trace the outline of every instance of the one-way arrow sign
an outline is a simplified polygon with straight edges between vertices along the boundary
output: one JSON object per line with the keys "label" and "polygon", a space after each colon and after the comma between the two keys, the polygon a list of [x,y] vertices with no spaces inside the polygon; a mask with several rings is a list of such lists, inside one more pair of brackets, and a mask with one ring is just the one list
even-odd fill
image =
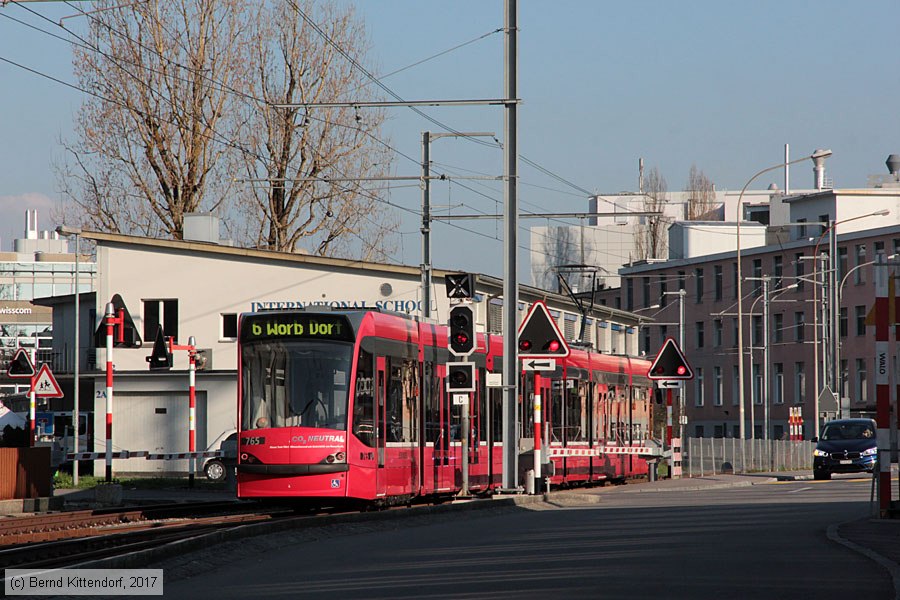
{"label": "one-way arrow sign", "polygon": [[523,368],[527,371],[554,371],[556,368],[556,359],[527,359],[527,358],[523,360]]}

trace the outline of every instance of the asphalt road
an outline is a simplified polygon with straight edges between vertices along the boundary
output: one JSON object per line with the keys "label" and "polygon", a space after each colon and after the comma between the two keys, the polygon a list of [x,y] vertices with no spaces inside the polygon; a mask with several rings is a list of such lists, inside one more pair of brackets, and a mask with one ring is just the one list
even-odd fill
{"label": "asphalt road", "polygon": [[806,598],[844,600],[893,598],[893,586],[887,572],[872,561],[826,539],[827,526],[867,515],[870,479],[842,478],[827,482],[805,481],[737,488],[681,492],[608,494],[599,505],[560,508],[550,506],[455,514],[431,518],[345,525],[316,532],[289,532],[212,549],[186,559],[175,559],[166,571],[165,597],[234,599],[343,598],[619,598],[640,599]]}

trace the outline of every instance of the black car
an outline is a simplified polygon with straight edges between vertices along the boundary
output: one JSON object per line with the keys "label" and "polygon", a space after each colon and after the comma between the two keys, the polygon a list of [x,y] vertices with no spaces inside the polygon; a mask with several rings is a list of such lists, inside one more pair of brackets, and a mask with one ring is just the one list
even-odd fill
{"label": "black car", "polygon": [[816,440],[817,444],[814,454],[813,472],[815,480],[830,479],[832,473],[874,472],[877,456],[876,425],[875,420],[864,418],[832,420],[825,425],[820,438]]}

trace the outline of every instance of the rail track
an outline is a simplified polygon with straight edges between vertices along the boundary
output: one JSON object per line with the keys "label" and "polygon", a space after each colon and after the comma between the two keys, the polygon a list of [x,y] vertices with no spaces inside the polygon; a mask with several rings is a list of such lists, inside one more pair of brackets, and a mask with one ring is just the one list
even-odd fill
{"label": "rail track", "polygon": [[263,508],[258,505],[238,502],[212,502],[164,505],[136,508],[52,513],[35,516],[9,518],[0,520],[0,568],[46,568],[61,567],[150,548],[206,534],[219,529],[297,516],[296,512],[289,509]]}

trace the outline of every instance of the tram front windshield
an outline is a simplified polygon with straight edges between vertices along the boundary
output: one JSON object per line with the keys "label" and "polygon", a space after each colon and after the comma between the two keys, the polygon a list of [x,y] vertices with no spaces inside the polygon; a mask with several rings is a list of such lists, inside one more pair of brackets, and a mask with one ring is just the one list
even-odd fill
{"label": "tram front windshield", "polygon": [[352,343],[323,343],[305,340],[279,341],[248,343],[242,347],[242,429],[249,430],[278,427],[311,427],[346,431],[349,381],[353,351]]}

